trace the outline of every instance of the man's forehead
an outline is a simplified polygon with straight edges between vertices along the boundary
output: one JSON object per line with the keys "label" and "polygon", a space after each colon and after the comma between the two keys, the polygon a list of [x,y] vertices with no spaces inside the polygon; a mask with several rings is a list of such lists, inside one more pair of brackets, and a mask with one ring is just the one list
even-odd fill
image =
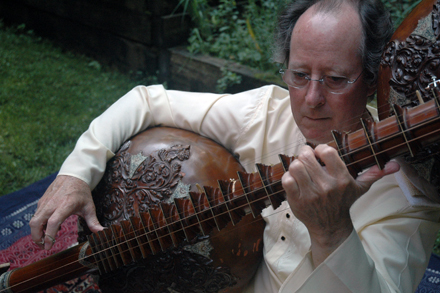
{"label": "man's forehead", "polygon": [[325,9],[317,3],[312,6],[303,13],[299,18],[293,30],[304,27],[310,28],[310,22],[312,21],[316,24],[322,24],[322,29],[329,28],[332,24],[336,23],[347,24],[351,24],[347,29],[354,26],[355,27],[361,28],[361,22],[360,17],[358,12],[354,6],[349,4],[345,1],[341,1],[341,4],[336,6],[331,9]]}
{"label": "man's forehead", "polygon": [[292,32],[290,51],[293,53],[297,48],[306,49],[312,54],[318,54],[326,52],[338,52],[343,51],[359,53],[362,40],[362,27],[359,15],[350,5],[345,5],[340,7],[341,13],[334,13],[334,11],[326,11],[318,10],[314,7],[309,8],[298,20]]}

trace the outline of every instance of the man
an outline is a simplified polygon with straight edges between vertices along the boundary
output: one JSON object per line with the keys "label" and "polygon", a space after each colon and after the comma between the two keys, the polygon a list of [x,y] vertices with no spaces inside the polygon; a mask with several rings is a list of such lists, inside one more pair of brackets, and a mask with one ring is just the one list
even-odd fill
{"label": "man", "polygon": [[[275,211],[270,207],[262,212],[266,225],[264,240],[264,260],[246,292],[413,292],[422,278],[439,225],[440,213],[411,182],[411,176],[399,170],[397,162],[389,162],[382,171],[374,166],[353,180],[334,149],[323,144],[331,140],[331,129],[348,132],[359,129],[359,118],[368,115],[366,108],[367,97],[374,92],[380,53],[390,36],[391,24],[378,1],[295,1],[281,18],[278,31],[282,58],[287,67],[283,77],[289,88],[288,92],[273,85],[235,95],[223,95],[187,93],[164,90],[162,86],[137,87],[123,97],[91,124],[89,129],[80,139],[74,151],[65,161],[58,177],[39,202],[38,209],[31,223],[32,239],[42,247],[49,250],[60,224],[71,214],[77,214],[85,218],[92,232],[102,229],[96,218],[90,191],[99,181],[105,168],[105,163],[126,139],[149,126],[157,125],[172,126],[191,130],[218,141],[233,152],[248,171],[253,171],[254,163],[276,163],[276,154],[281,153],[297,154],[297,158],[283,177],[283,184],[288,199]],[[306,140],[319,145],[314,149],[304,145]]]}

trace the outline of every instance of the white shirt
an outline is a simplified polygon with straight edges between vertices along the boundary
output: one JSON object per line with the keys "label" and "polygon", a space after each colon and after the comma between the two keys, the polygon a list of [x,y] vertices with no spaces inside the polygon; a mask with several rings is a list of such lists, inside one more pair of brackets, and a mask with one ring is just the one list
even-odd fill
{"label": "white shirt", "polygon": [[[275,211],[270,207],[264,210],[262,214],[266,222],[264,237],[264,259],[246,292],[414,292],[424,273],[439,226],[440,209],[428,200],[411,182],[416,179],[402,172],[381,179],[351,207],[351,215],[356,231],[317,268],[313,268],[310,253],[310,240],[306,227],[293,215],[286,201]],[[291,114],[288,92],[276,86],[269,86],[233,95],[224,95],[167,91],[162,86],[140,87],[133,89],[92,122],[88,130],[80,138],[75,149],[62,166],[60,174],[74,176],[83,180],[93,188],[97,185],[105,169],[105,164],[125,140],[150,126],[162,125],[190,130],[215,140],[232,152],[248,172],[255,172],[255,163],[271,164],[278,163],[278,154],[294,155],[305,141]]]}

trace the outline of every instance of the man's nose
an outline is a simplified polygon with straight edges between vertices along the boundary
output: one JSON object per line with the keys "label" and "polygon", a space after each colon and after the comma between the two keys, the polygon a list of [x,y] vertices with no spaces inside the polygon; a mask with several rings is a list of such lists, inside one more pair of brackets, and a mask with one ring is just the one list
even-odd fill
{"label": "man's nose", "polygon": [[307,86],[307,90],[305,98],[307,104],[309,108],[317,108],[325,104],[325,99],[324,95],[325,89],[324,90],[325,85],[321,82],[317,80],[310,80]]}

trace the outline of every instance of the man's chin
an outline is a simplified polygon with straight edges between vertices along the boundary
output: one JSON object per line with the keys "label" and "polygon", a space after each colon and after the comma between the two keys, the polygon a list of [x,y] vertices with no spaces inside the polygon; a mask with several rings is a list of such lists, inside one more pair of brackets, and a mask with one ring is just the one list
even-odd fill
{"label": "man's chin", "polygon": [[303,133],[305,137],[307,142],[316,145],[323,144],[327,144],[333,140],[331,133],[331,131],[304,131]]}

